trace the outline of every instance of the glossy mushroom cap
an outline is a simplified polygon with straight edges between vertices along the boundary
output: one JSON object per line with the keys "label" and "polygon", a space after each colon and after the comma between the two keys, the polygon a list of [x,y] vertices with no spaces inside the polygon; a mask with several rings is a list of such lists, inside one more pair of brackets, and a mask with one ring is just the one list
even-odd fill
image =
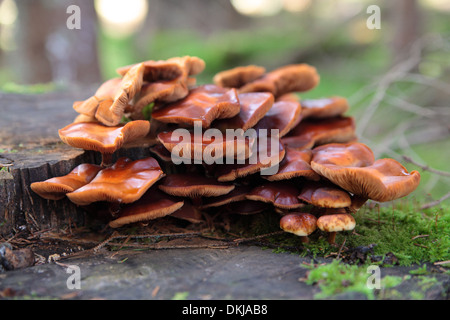
{"label": "glossy mushroom cap", "polygon": [[113,153],[122,147],[127,142],[146,136],[150,129],[150,125],[149,121],[137,120],[128,123],[123,126],[111,127],[96,123],[77,123],[71,124],[62,129],[59,130],[59,136],[63,142],[73,147],[88,150],[97,151],[101,153]]}
{"label": "glossy mushroom cap", "polygon": [[[341,163],[339,163],[340,156],[333,155],[333,150],[339,150],[338,155],[341,155],[342,149],[334,144],[322,146],[319,150],[315,151],[311,164],[312,169],[319,174],[344,189],[356,195],[381,202],[387,202],[407,195],[416,189],[420,181],[420,173],[417,171],[408,172],[400,163],[393,159],[381,159],[372,163],[361,161],[357,162],[358,166],[354,165],[355,161],[350,161],[345,157]],[[363,150],[367,148],[360,144],[348,144],[346,148],[359,148]]]}
{"label": "glossy mushroom cap", "polygon": [[240,113],[234,117],[214,121],[213,126],[223,132],[227,129],[241,129],[245,131],[255,126],[266,114],[272,107],[274,102],[274,98],[272,94],[267,92],[252,92],[248,93],[242,93],[238,95],[238,97],[240,104]]}
{"label": "glossy mushroom cap", "polygon": [[109,226],[113,228],[117,228],[127,224],[138,222],[147,221],[163,217],[171,214],[179,209],[183,206],[184,202],[181,200],[166,194],[160,191],[155,187],[151,187],[138,201],[125,206],[121,209],[117,218],[109,223]]}
{"label": "glossy mushroom cap", "polygon": [[313,233],[317,227],[317,219],[314,215],[307,213],[291,213],[293,214],[288,214],[284,216],[280,219],[280,228],[287,232],[292,233],[298,236],[306,237]]}
{"label": "glossy mushroom cap", "polygon": [[304,119],[309,118],[314,118],[319,119],[336,117],[341,115],[348,111],[349,107],[347,99],[340,97],[335,96],[335,97],[326,98],[318,99],[306,99],[301,101],[302,109],[302,116]]}
{"label": "glossy mushroom cap", "polygon": [[94,178],[102,168],[101,166],[90,164],[81,164],[74,169],[68,174],[64,176],[51,178],[45,181],[32,183],[30,187],[36,193],[43,198],[51,200],[58,200],[64,198],[66,194],[74,191],[82,187],[92,181]]}
{"label": "glossy mushroom cap", "polygon": [[330,118],[318,120],[307,119],[302,121],[285,136],[282,139],[282,143],[286,146],[297,150],[310,149],[316,146],[323,144],[335,142],[344,143],[356,140],[355,127],[355,123],[353,117],[336,117],[334,118]]}
{"label": "glossy mushroom cap", "polygon": [[303,177],[309,180],[319,181],[320,176],[312,170],[310,164],[312,157],[312,151],[309,149],[299,151],[289,148],[285,148],[286,152],[285,156],[281,162],[277,173],[272,175],[262,176],[264,178],[270,181],[274,181],[287,180],[298,177]]}
{"label": "glossy mushroom cap", "polygon": [[190,173],[186,173],[184,174],[172,174],[165,177],[159,185],[159,188],[166,193],[176,196],[195,198],[202,197],[213,197],[226,194],[232,191],[236,186],[219,182],[218,182],[213,178],[209,178],[202,175]]}
{"label": "glossy mushroom cap", "polygon": [[185,98],[179,101],[172,103],[153,111],[152,118],[159,121],[167,123],[184,124],[191,126],[197,121],[201,122],[203,128],[208,128],[215,119],[231,118],[240,113],[240,105],[237,93],[235,89],[226,89],[213,85],[204,85],[190,91],[189,95]]}
{"label": "glossy mushroom cap", "polygon": [[156,160],[150,157],[145,159],[133,161],[127,158],[121,158],[111,167],[101,170],[93,180],[88,184],[66,195],[71,201],[78,205],[87,205],[94,202],[101,201],[105,201],[119,203],[131,203],[137,200],[155,183],[165,175]]}
{"label": "glossy mushroom cap", "polygon": [[266,73],[266,68],[254,65],[249,65],[247,66],[242,66],[220,72],[214,76],[213,80],[215,84],[221,87],[234,88],[239,88],[246,84],[255,80],[261,77]]}
{"label": "glossy mushroom cap", "polygon": [[295,65],[288,65],[269,72],[262,77],[254,81],[248,83],[239,89],[239,93],[250,92],[271,92],[276,98],[290,92],[302,92],[310,90],[316,86],[319,82],[320,78],[315,68],[306,64],[297,64]]}
{"label": "glossy mushroom cap", "polygon": [[276,129],[279,133],[279,137],[283,137],[296,126],[298,125],[301,120],[301,107],[300,103],[296,102],[286,101],[279,101],[274,103],[272,107],[265,115],[255,126],[256,130],[266,129],[270,133],[272,129]]}
{"label": "glossy mushroom cap", "polygon": [[215,197],[208,198],[204,200],[200,208],[202,209],[206,209],[210,208],[223,206],[235,202],[242,201],[246,199],[246,195],[250,192],[252,188],[248,186],[242,185],[237,185],[234,190],[227,194]]}

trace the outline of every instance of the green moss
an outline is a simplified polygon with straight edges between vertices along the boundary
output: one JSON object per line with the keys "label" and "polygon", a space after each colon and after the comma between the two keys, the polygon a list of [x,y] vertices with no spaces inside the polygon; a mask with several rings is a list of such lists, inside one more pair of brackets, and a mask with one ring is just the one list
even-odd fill
{"label": "green moss", "polygon": [[425,275],[429,273],[427,270],[427,266],[424,264],[423,266],[415,270],[410,270],[409,273],[415,275]]}
{"label": "green moss", "polygon": [[[366,267],[361,267],[354,265],[345,264],[338,260],[334,260],[330,263],[316,267],[309,267],[310,270],[307,277],[306,283],[310,285],[318,285],[321,291],[315,295],[315,299],[323,299],[332,297],[339,294],[350,292],[360,293],[372,300],[376,298],[376,291],[367,285],[369,274],[367,271]],[[397,286],[404,280],[400,277],[392,276],[387,276],[381,279],[381,290],[392,288]]]}
{"label": "green moss", "polygon": [[186,300],[188,298],[189,294],[189,292],[178,292],[173,296],[172,300]]}

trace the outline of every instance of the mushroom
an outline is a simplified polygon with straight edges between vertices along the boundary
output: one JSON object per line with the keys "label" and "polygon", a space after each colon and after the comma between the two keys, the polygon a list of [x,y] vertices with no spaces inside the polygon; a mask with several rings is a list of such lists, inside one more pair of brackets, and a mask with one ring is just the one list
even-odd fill
{"label": "mushroom", "polygon": [[290,148],[285,148],[286,151],[285,156],[279,165],[279,169],[277,173],[272,175],[262,176],[265,180],[274,181],[286,180],[298,177],[303,177],[309,180],[319,181],[320,176],[312,170],[310,164],[312,157],[312,151],[308,149],[298,151]]}
{"label": "mushroom", "polygon": [[280,228],[287,232],[292,233],[300,237],[303,243],[308,243],[309,241],[308,236],[316,230],[317,226],[317,218],[313,215],[309,213],[292,213],[283,216],[280,220]]}
{"label": "mushroom", "polygon": [[319,119],[336,117],[341,115],[348,111],[349,107],[347,99],[342,97],[334,96],[334,97],[318,99],[306,99],[301,101],[302,109],[302,115],[304,119],[308,118],[312,118]]}
{"label": "mushroom", "polygon": [[306,64],[296,64],[294,65],[289,65],[276,69],[253,81],[246,84],[239,89],[239,93],[250,92],[271,92],[276,98],[291,92],[302,92],[310,90],[318,84],[320,78],[315,68]]}
{"label": "mushroom", "polygon": [[266,68],[254,65],[249,65],[247,66],[242,66],[219,72],[214,76],[213,81],[215,84],[221,87],[232,88],[239,88],[248,83],[260,78],[266,73]]}
{"label": "mushroom", "polygon": [[215,119],[231,118],[240,113],[240,105],[236,89],[225,89],[211,84],[198,87],[190,91],[189,95],[183,99],[166,105],[152,112],[152,118],[159,121],[167,123],[184,124],[191,126],[197,121],[201,122],[203,128],[208,128]]}
{"label": "mushroom", "polygon": [[238,95],[238,97],[240,104],[240,113],[234,117],[225,119],[217,120],[213,123],[214,127],[224,132],[227,129],[241,129],[245,131],[255,126],[266,114],[272,107],[274,102],[274,98],[272,94],[267,92],[252,92],[248,93],[242,93]]}
{"label": "mushroom", "polygon": [[258,130],[265,129],[269,132],[274,129],[278,130],[279,134],[278,133],[279,137],[283,137],[296,126],[298,125],[301,120],[301,107],[300,103],[296,102],[286,101],[279,101],[274,103],[272,107],[259,122],[255,125],[255,129]]}
{"label": "mushroom", "polygon": [[200,209],[205,209],[223,206],[235,202],[246,200],[246,195],[250,192],[252,188],[248,186],[244,185],[236,185],[234,190],[224,195],[219,196],[215,197],[206,198],[200,207]]}
{"label": "mushroom", "polygon": [[336,117],[318,120],[308,119],[302,121],[285,136],[282,139],[283,145],[297,150],[310,149],[318,145],[335,142],[345,143],[356,140],[355,127],[355,123],[353,117]]}
{"label": "mushroom", "polygon": [[154,158],[149,157],[144,159],[133,161],[127,158],[121,158],[113,165],[100,171],[92,181],[84,186],[70,193],[67,193],[67,197],[73,202],[78,205],[87,205],[94,202],[103,201],[115,203],[131,203],[137,200],[155,183],[165,175],[157,162]]}
{"label": "mushroom", "polygon": [[111,164],[112,154],[123,146],[127,142],[146,136],[150,129],[150,125],[149,121],[137,120],[128,123],[122,126],[113,127],[105,126],[99,123],[73,123],[59,130],[59,136],[63,142],[73,147],[88,150],[99,151],[102,155],[102,166],[107,166]]}
{"label": "mushroom", "polygon": [[191,198],[196,206],[200,206],[201,197],[215,197],[226,194],[232,191],[236,187],[232,185],[219,182],[212,178],[193,173],[185,173],[183,174],[175,174],[167,175],[161,182],[158,187],[164,192],[174,196],[187,197]]}
{"label": "mushroom", "polygon": [[336,235],[337,232],[354,230],[356,224],[355,220],[352,215],[345,213],[337,214],[323,215],[317,219],[317,227],[323,231],[328,232],[328,241],[330,244],[334,244]]}
{"label": "mushroom", "polygon": [[[313,150],[313,158],[311,162],[312,169],[319,174],[345,190],[361,197],[380,202],[387,202],[407,195],[416,189],[420,181],[420,173],[415,170],[409,173],[400,163],[393,159],[380,159],[373,162],[372,153],[368,147],[360,143],[351,143],[342,145],[336,144],[325,145]],[[357,155],[364,155],[358,158]]]}
{"label": "mushroom", "polygon": [[298,198],[299,191],[295,184],[287,181],[280,182],[276,182],[268,182],[256,187],[248,194],[246,196],[247,200],[260,201],[273,204],[277,208],[284,210],[290,210],[299,208],[305,206]]}
{"label": "mushroom", "polygon": [[102,168],[103,167],[91,164],[81,164],[75,168],[68,174],[64,176],[56,177],[40,182],[35,182],[30,185],[31,189],[41,197],[50,200],[58,200],[64,198],[66,194],[74,191],[91,182]]}
{"label": "mushroom", "polygon": [[304,184],[298,197],[301,200],[309,204],[322,208],[345,208],[350,207],[352,202],[350,194],[344,190],[328,182],[320,181],[317,182],[309,181]]}
{"label": "mushroom", "polygon": [[128,205],[122,207],[116,219],[110,222],[109,225],[112,228],[117,228],[127,224],[138,222],[147,221],[155,219],[169,215],[180,209],[184,205],[183,201],[160,191],[154,185],[138,200]]}
{"label": "mushroom", "polygon": [[270,208],[268,203],[250,200],[243,200],[241,201],[233,202],[225,206],[227,211],[229,214],[250,215],[260,213]]}
{"label": "mushroom", "polygon": [[170,217],[187,221],[194,224],[200,223],[204,222],[203,216],[202,214],[197,208],[187,201],[184,201],[184,205],[179,209],[170,214]]}

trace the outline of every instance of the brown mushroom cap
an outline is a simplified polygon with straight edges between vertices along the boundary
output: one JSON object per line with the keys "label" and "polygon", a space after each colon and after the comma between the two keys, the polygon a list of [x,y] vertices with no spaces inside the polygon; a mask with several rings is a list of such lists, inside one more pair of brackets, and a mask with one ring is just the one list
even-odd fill
{"label": "brown mushroom cap", "polygon": [[157,156],[157,157],[166,162],[172,162],[171,155],[171,153],[161,144],[157,144],[151,147],[150,146],[150,151]]}
{"label": "brown mushroom cap", "polygon": [[285,148],[286,152],[285,156],[281,162],[278,172],[273,175],[262,176],[267,180],[272,181],[288,180],[297,177],[303,177],[307,179],[316,181],[320,179],[320,176],[312,170],[310,164],[312,157],[312,151],[308,149],[298,151],[290,148]]}
{"label": "brown mushroom cap", "polygon": [[285,136],[282,139],[282,143],[287,147],[299,150],[306,149],[310,149],[318,145],[335,142],[343,143],[356,140],[355,127],[355,123],[353,117],[337,117],[333,118],[317,120],[307,119],[302,121]]}
{"label": "brown mushroom cap", "polygon": [[282,182],[269,182],[259,186],[253,189],[246,197],[249,200],[260,201],[273,204],[277,208],[289,210],[299,208],[305,205],[298,199],[299,189],[292,183],[285,181]]}
{"label": "brown mushroom cap", "polygon": [[349,193],[342,189],[329,183],[323,182],[316,182],[308,181],[310,182],[305,182],[299,195],[299,199],[305,202],[313,205],[317,207],[326,208],[346,208],[351,206],[352,201]]}
{"label": "brown mushroom cap", "polygon": [[190,173],[183,174],[172,174],[165,177],[158,186],[163,191],[171,195],[177,196],[194,198],[203,197],[214,197],[226,194],[232,191],[236,186],[218,182],[213,178],[206,177],[201,175]]}
{"label": "brown mushroom cap", "polygon": [[314,215],[307,213],[291,213],[293,214],[288,214],[284,216],[280,219],[280,228],[287,232],[292,233],[298,236],[303,236],[303,237],[307,236],[311,234],[316,230],[317,226],[317,219]]}
{"label": "brown mushroom cap", "polygon": [[187,201],[185,201],[183,206],[179,209],[173,212],[170,216],[179,219],[188,221],[195,224],[199,223],[204,222],[204,219],[202,213],[197,208]]}
{"label": "brown mushroom cap", "polygon": [[116,93],[113,100],[112,104],[107,108],[98,108],[95,115],[98,120],[104,124],[110,126],[115,126],[119,124],[121,120],[125,110],[129,103],[134,97],[141,89],[143,82],[144,66],[142,63],[134,66],[125,74],[121,82],[120,89]]}
{"label": "brown mushroom cap", "polygon": [[223,164],[215,167],[215,175],[218,181],[226,182],[229,181],[233,181],[239,178],[245,177],[271,167],[280,163],[283,159],[285,155],[285,150],[280,142],[277,149],[277,150],[272,151],[270,139],[268,139],[266,144],[262,143],[256,143],[256,151],[252,151],[252,155],[255,155],[256,158],[252,158],[246,159],[244,164]]}
{"label": "brown mushroom cap", "polygon": [[240,105],[237,93],[235,89],[228,90],[214,85],[204,85],[190,91],[189,95],[185,98],[179,101],[172,103],[153,111],[152,118],[159,121],[167,123],[185,124],[193,126],[195,121],[200,121],[203,128],[208,128],[215,119],[231,118],[240,113]]}
{"label": "brown mushroom cap", "polygon": [[138,120],[127,123],[123,126],[114,127],[110,127],[97,123],[77,123],[71,124],[62,129],[59,130],[59,136],[63,142],[73,147],[88,150],[92,150],[104,153],[112,153],[121,148],[125,143],[147,135],[150,129],[150,125],[149,121]]}
{"label": "brown mushroom cap", "polygon": [[235,189],[228,193],[227,194],[215,197],[212,197],[205,199],[200,207],[201,209],[205,209],[214,207],[218,207],[235,202],[242,201],[246,199],[246,195],[253,189],[251,187],[243,185],[236,185]]}
{"label": "brown mushroom cap", "polygon": [[[382,202],[390,201],[407,195],[416,189],[420,181],[420,173],[417,171],[408,172],[400,163],[393,159],[382,159],[372,162],[369,156],[368,147],[362,144],[355,144],[347,144],[340,147],[336,144],[325,145],[314,151],[311,167],[316,172],[342,188],[356,195],[377,201]],[[363,150],[362,154],[369,158],[357,161],[354,155]],[[349,149],[353,152],[343,152]],[[345,157],[345,154],[353,155]]]}
{"label": "brown mushroom cap", "polygon": [[283,137],[296,126],[298,125],[301,120],[301,107],[300,103],[296,102],[284,101],[279,101],[274,103],[272,107],[265,115],[255,126],[255,130],[267,129],[269,134],[273,128],[279,130],[279,137]]}
{"label": "brown mushroom cap", "polygon": [[260,213],[270,208],[269,204],[262,202],[250,200],[243,200],[241,201],[233,202],[225,206],[229,214],[250,215]]}
{"label": "brown mushroom cap", "polygon": [[111,167],[101,170],[93,180],[88,184],[66,195],[74,204],[82,205],[87,205],[94,202],[100,201],[104,201],[120,203],[131,203],[137,200],[157,181],[164,176],[164,174],[155,158],[150,157],[145,159],[133,161],[127,158],[121,158]]}
{"label": "brown mushroom cap", "polygon": [[320,78],[315,68],[306,64],[297,64],[295,65],[289,65],[279,68],[268,73],[262,77],[243,86],[239,90],[240,93],[249,92],[271,92],[276,98],[290,92],[303,92],[314,88],[319,82]]}
{"label": "brown mushroom cap", "polygon": [[255,80],[261,77],[266,73],[266,68],[254,65],[249,65],[247,66],[242,66],[227,70],[219,72],[214,76],[213,80],[215,84],[221,87],[234,88],[239,88],[246,84]]}
{"label": "brown mushroom cap", "polygon": [[323,215],[317,219],[317,227],[321,230],[327,232],[332,232],[349,231],[354,229],[356,225],[356,222],[352,215],[348,214],[331,214],[329,215]]}
{"label": "brown mushroom cap", "polygon": [[241,129],[245,131],[255,126],[265,115],[271,108],[274,102],[274,98],[272,94],[267,92],[252,92],[248,93],[244,93],[237,95],[240,103],[240,110],[239,114],[232,118],[217,120],[213,123],[214,127],[224,131],[227,129]]}
{"label": "brown mushroom cap", "polygon": [[314,118],[318,119],[323,118],[330,118],[342,115],[349,110],[348,100],[342,97],[334,96],[334,97],[318,99],[306,99],[301,101],[302,109],[302,115],[304,119],[309,118]]}
{"label": "brown mushroom cap", "polygon": [[158,134],[158,139],[171,155],[181,159],[192,159],[201,161],[204,160],[204,156],[209,156],[215,159],[219,158],[230,157],[246,159],[250,157],[253,144],[255,140],[250,137],[241,136],[241,137],[234,136],[230,137],[226,135],[206,137],[203,133],[199,134],[195,132],[190,132],[190,139],[186,142],[183,136],[173,136],[174,132],[170,131],[171,132],[162,132]]}
{"label": "brown mushroom cap", "polygon": [[152,187],[138,200],[135,202],[124,206],[121,210],[117,218],[109,223],[109,226],[113,228],[117,228],[127,224],[138,222],[151,220],[166,216],[171,214],[179,209],[183,206],[184,202],[181,200],[166,194],[160,191],[156,187]]}
{"label": "brown mushroom cap", "polygon": [[33,191],[43,198],[51,200],[58,200],[64,198],[66,194],[74,191],[82,187],[92,181],[94,178],[102,168],[101,166],[90,164],[81,164],[75,168],[68,174],[64,176],[52,178],[42,182],[33,182],[30,187]]}

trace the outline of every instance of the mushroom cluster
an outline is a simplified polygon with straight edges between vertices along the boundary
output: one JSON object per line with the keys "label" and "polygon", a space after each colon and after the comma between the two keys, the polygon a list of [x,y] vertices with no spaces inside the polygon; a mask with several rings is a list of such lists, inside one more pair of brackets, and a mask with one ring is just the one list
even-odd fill
{"label": "mushroom cluster", "polygon": [[[32,184],[31,189],[45,199],[56,200],[66,197],[76,205],[85,206],[95,203],[104,203],[111,218],[108,226],[115,228],[137,222],[147,221],[169,215],[196,223],[210,212],[219,213],[223,212],[247,215],[271,210],[280,215],[280,228],[308,240],[308,236],[318,229],[328,234],[328,241],[334,244],[336,232],[355,229],[354,213],[369,199],[380,202],[390,201],[408,195],[419,185],[420,175],[417,171],[409,172],[394,159],[376,159],[369,147],[357,141],[354,118],[345,115],[349,108],[346,98],[336,96],[320,99],[300,100],[300,94],[317,86],[320,78],[315,68],[306,64],[287,65],[268,72],[265,68],[253,65],[238,67],[217,73],[210,84],[198,85],[194,76],[204,71],[205,63],[201,58],[186,56],[160,61],[148,61],[117,69],[119,77],[106,81],[88,100],[75,102],[73,108],[80,114],[73,123],[58,131],[61,140],[72,147],[98,151],[102,156],[102,164],[83,164],[75,168],[67,175]],[[132,142],[143,148],[150,147],[139,142],[144,138],[151,142],[150,151],[154,157],[139,159],[120,158],[114,164],[112,155],[125,144]],[[238,134],[228,136],[229,129]],[[179,130],[189,135],[180,135]]]}

